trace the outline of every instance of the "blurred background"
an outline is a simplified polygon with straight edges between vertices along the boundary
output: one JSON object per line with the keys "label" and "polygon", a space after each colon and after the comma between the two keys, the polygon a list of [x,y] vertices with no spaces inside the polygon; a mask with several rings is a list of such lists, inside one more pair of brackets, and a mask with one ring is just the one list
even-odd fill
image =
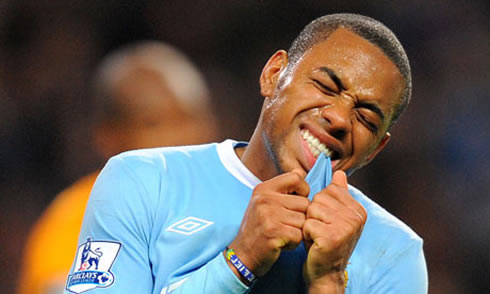
{"label": "blurred background", "polygon": [[252,133],[261,107],[258,78],[264,63],[278,49],[285,49],[304,26],[314,18],[328,13],[347,12],[361,13],[382,21],[396,33],[406,49],[412,65],[414,88],[412,102],[392,132],[393,140],[371,165],[354,174],[349,181],[412,227],[425,241],[425,250],[429,271],[430,293],[490,293],[490,118],[490,14],[488,1],[424,0],[398,0],[362,1],[358,0],[302,1],[256,0],[243,1],[111,0],[58,1],[54,0],[1,0],[0,5],[0,283],[0,293],[14,293],[21,255],[27,233],[37,218],[58,192],[81,176],[103,165],[102,160],[96,156],[89,139],[90,109],[93,102],[87,90],[92,71],[102,57],[118,47],[137,40],[163,40],[182,50],[203,72],[211,90],[213,102],[221,128],[220,138],[247,140]]}

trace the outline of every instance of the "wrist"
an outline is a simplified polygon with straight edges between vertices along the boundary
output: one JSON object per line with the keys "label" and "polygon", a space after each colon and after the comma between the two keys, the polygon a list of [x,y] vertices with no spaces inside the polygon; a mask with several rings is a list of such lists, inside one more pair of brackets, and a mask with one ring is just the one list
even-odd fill
{"label": "wrist", "polygon": [[243,262],[236,254],[233,249],[226,248],[223,252],[226,262],[233,272],[245,285],[249,286],[253,284],[257,279],[253,272]]}
{"label": "wrist", "polygon": [[335,273],[330,273],[319,278],[314,280],[307,281],[308,291],[309,294],[341,294],[345,292],[345,288],[346,280],[345,274],[342,272],[333,272]]}

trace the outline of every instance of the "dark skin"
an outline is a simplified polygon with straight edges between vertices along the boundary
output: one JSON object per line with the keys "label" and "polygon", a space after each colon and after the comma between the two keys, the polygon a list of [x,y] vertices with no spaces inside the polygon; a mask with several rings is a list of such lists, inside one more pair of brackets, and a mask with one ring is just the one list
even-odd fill
{"label": "dark skin", "polygon": [[[263,182],[255,188],[237,236],[230,245],[243,262],[259,277],[267,273],[278,258],[282,250],[294,249],[303,240],[307,246],[308,253],[304,268],[304,277],[310,293],[344,293],[344,270],[361,234],[367,218],[366,210],[349,195],[346,176],[368,163],[382,150],[391,137],[387,131],[393,114],[394,106],[400,97],[404,87],[404,81],[396,66],[375,46],[349,30],[339,28],[326,40],[315,45],[307,51],[296,65],[288,70],[288,57],[286,51],[278,51],[267,61],[260,78],[261,93],[265,100],[260,119],[248,146],[236,151],[243,163]],[[334,172],[331,184],[317,194],[311,202],[307,199],[309,187],[304,178],[315,162],[314,150],[302,137],[305,130],[332,152],[332,165]]]}

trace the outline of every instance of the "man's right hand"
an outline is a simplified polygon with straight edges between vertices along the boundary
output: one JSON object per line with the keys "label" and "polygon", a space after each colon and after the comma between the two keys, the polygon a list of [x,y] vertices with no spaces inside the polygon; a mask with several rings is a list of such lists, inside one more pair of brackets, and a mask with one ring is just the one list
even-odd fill
{"label": "man's right hand", "polygon": [[[285,173],[263,182],[257,185],[254,190],[240,227],[239,233],[229,246],[246,266],[258,277],[262,276],[267,273],[279,257],[281,250],[291,250],[297,247],[303,239],[302,227],[306,219],[306,211],[310,203],[307,197],[309,193],[309,184],[304,180],[305,172],[297,169],[291,172]],[[240,275],[230,263],[229,265],[238,277]]]}

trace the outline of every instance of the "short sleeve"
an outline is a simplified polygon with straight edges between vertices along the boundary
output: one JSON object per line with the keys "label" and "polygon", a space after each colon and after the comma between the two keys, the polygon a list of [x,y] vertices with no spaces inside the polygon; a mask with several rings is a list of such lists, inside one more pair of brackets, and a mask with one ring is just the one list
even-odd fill
{"label": "short sleeve", "polygon": [[88,202],[78,243],[77,254],[68,278],[65,293],[79,293],[89,290],[93,293],[116,293],[120,294],[129,293],[152,293],[153,281],[148,252],[150,235],[155,208],[157,204],[155,195],[159,191],[152,191],[150,187],[155,187],[156,178],[151,168],[141,164],[131,164],[116,156],[108,162],[97,179]]}

